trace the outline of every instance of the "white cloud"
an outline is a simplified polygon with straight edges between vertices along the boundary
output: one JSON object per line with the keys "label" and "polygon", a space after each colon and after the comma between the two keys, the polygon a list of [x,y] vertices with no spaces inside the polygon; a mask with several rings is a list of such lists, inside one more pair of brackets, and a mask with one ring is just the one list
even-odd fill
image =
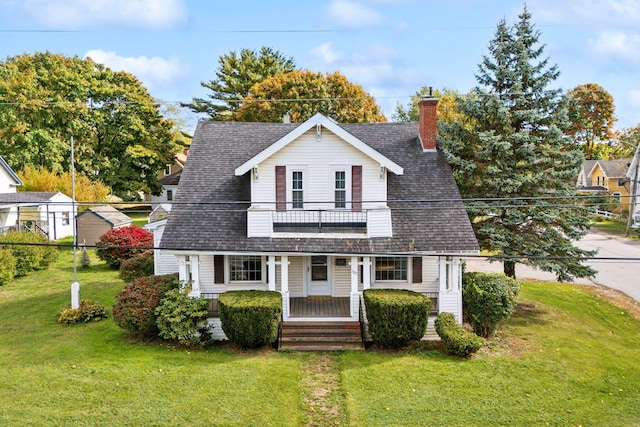
{"label": "white cloud", "polygon": [[123,57],[118,55],[114,52],[107,52],[100,50],[92,50],[85,53],[85,58],[90,57],[96,62],[104,65],[115,71],[125,71],[135,75],[149,88],[155,84],[166,84],[188,73],[188,67],[183,64],[176,58],[165,59],[160,57],[153,57],[149,58],[145,56],[135,57]]}
{"label": "white cloud", "polygon": [[325,43],[321,45],[314,47],[311,51],[311,56],[316,60],[324,64],[330,64],[340,59],[341,55],[338,51],[334,50],[332,43]]}
{"label": "white cloud", "polygon": [[573,25],[593,26],[601,28],[611,25],[632,25],[640,23],[640,0],[564,0],[560,2],[556,0],[534,0],[527,3],[528,9],[532,11],[534,18],[537,22],[546,22]]}
{"label": "white cloud", "polygon": [[631,103],[634,107],[640,107],[640,89],[629,90],[628,95],[629,99]]}
{"label": "white cloud", "polygon": [[595,41],[591,41],[591,45],[595,53],[601,57],[620,60],[632,64],[640,64],[640,35],[636,34],[631,34],[620,31],[603,31]]}
{"label": "white cloud", "polygon": [[50,28],[69,29],[88,28],[106,26],[156,28],[172,27],[186,23],[188,18],[188,13],[184,0],[60,0],[56,1],[48,0],[22,0],[17,2],[2,0],[0,4],[13,10],[30,20]]}
{"label": "white cloud", "polygon": [[328,7],[327,12],[328,18],[335,24],[348,29],[358,29],[370,27],[375,27],[381,25],[385,18],[378,12],[360,3],[346,0],[333,0]]}

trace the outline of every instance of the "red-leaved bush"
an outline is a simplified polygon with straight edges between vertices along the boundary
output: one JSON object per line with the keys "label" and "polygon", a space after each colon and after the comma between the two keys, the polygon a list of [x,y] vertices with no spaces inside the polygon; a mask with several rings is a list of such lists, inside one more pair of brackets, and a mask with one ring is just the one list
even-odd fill
{"label": "red-leaved bush", "polygon": [[113,317],[117,325],[133,333],[149,336],[154,336],[158,334],[155,311],[158,306],[164,294],[169,290],[177,288],[180,286],[177,273],[169,275],[141,277],[128,284],[116,295],[113,307]]}
{"label": "red-leaved bush", "polygon": [[99,247],[96,252],[98,257],[114,268],[118,268],[122,262],[135,256],[149,251],[154,242],[152,233],[137,226],[129,226],[110,230],[102,235],[95,244]]}

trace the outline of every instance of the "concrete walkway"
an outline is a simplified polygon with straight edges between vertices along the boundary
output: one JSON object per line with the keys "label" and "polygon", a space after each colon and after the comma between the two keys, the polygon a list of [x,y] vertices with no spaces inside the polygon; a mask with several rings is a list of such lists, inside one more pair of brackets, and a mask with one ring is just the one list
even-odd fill
{"label": "concrete walkway", "polygon": [[[608,287],[622,292],[640,302],[640,241],[627,239],[595,231],[588,234],[576,244],[581,248],[591,250],[597,250],[596,258],[616,258],[607,260],[593,260],[586,263],[598,271],[594,279],[578,278],[573,283],[589,285],[595,284]],[[542,271],[519,264],[516,267],[516,275],[519,280],[530,279],[548,281],[557,281],[554,274]],[[471,258],[467,260],[467,271],[478,271],[503,273],[502,263],[490,263],[482,258]],[[631,258],[636,260],[624,260],[624,258]]]}

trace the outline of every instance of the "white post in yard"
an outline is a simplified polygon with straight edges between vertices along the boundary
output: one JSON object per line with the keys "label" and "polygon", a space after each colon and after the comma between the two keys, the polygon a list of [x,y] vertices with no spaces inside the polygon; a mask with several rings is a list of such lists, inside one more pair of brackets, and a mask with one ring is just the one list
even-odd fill
{"label": "white post in yard", "polygon": [[[77,242],[76,229],[77,225],[74,216],[73,221],[73,281],[71,285],[71,307],[77,310],[80,306],[80,285],[77,280]],[[74,139],[72,135],[70,140],[71,146],[71,179],[72,201],[72,213],[75,212],[75,176],[74,153]]]}

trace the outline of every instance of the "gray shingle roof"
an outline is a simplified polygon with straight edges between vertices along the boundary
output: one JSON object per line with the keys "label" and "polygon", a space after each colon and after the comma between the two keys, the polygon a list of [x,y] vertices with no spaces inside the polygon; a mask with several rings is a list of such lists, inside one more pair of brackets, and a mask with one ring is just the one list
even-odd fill
{"label": "gray shingle roof", "polygon": [[0,202],[3,203],[16,204],[39,203],[45,203],[50,201],[50,199],[58,193],[54,192],[18,192],[14,193],[6,193],[0,194]]}
{"label": "gray shingle roof", "polygon": [[[441,152],[423,152],[418,139],[418,125],[414,123],[380,123],[339,125],[345,130],[404,168],[404,175],[388,174],[388,203],[392,210],[393,237],[344,239],[322,238],[247,238],[246,210],[250,199],[250,173],[240,176],[234,176],[234,169],[296,128],[299,124],[200,121],[191,144],[189,157],[181,178],[176,197],[160,246],[167,249],[224,252],[302,252],[361,254],[478,250],[478,245],[449,167]],[[395,202],[390,200],[419,200],[421,203]]]}
{"label": "gray shingle roof", "polygon": [[100,206],[89,208],[82,212],[77,215],[78,218],[86,214],[92,214],[97,216],[101,218],[109,223],[114,226],[120,226],[126,224],[132,223],[132,219],[130,217],[109,205]]}
{"label": "gray shingle roof", "polygon": [[599,160],[598,162],[603,170],[607,178],[621,178],[625,177],[632,159],[630,158],[620,158],[622,159],[604,160]]}
{"label": "gray shingle roof", "polygon": [[163,186],[170,185],[178,185],[182,174],[182,170],[179,171],[164,177],[159,180],[159,181]]}

